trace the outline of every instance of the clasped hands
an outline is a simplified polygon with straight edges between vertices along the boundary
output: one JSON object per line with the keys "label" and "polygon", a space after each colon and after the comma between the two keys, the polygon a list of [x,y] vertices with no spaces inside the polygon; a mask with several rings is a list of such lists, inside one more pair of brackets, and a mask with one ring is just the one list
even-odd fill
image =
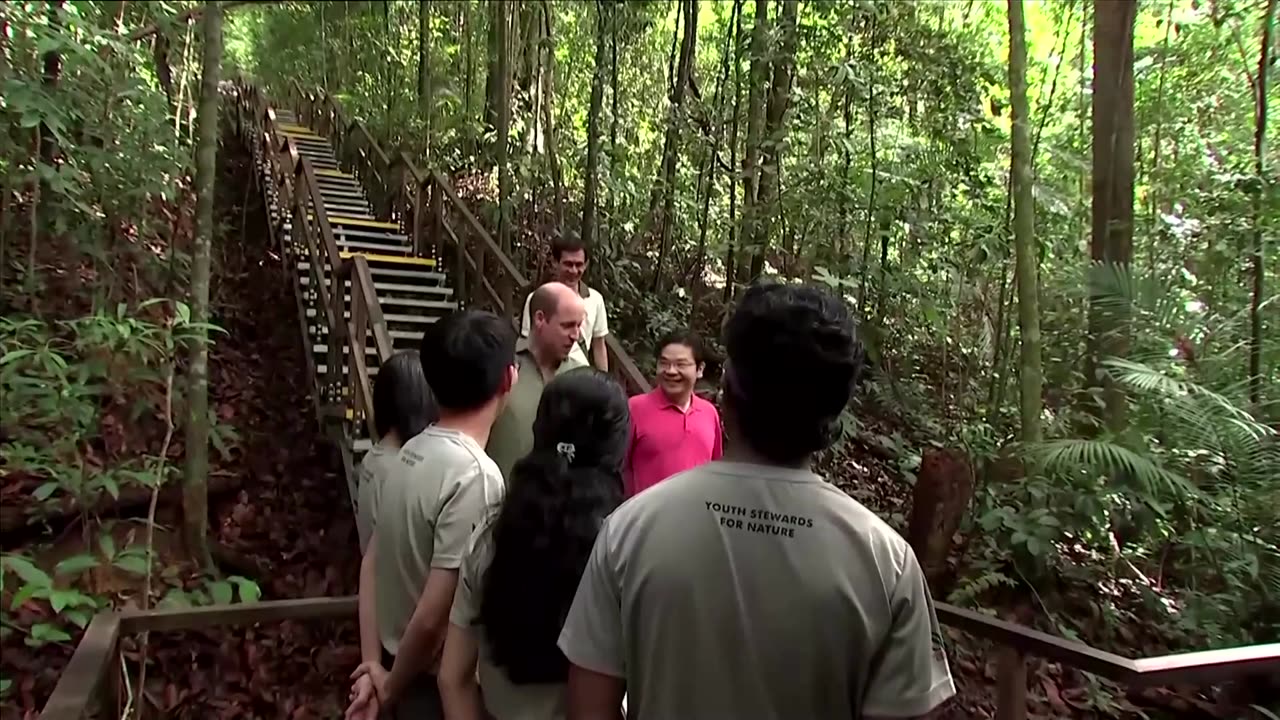
{"label": "clasped hands", "polygon": [[389,695],[387,681],[391,674],[377,661],[368,661],[360,664],[350,677],[354,682],[349,694],[350,704],[345,713],[344,720],[377,720],[381,707],[391,707],[395,699]]}

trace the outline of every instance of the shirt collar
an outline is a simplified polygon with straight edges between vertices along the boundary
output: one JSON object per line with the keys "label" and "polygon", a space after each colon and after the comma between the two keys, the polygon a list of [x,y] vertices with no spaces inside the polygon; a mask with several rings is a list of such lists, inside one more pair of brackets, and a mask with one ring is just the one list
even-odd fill
{"label": "shirt collar", "polygon": [[655,400],[660,408],[669,408],[674,409],[685,414],[692,414],[699,409],[699,398],[695,392],[690,397],[689,405],[687,409],[682,409],[665,394],[661,387],[656,387],[652,392],[655,397]]}

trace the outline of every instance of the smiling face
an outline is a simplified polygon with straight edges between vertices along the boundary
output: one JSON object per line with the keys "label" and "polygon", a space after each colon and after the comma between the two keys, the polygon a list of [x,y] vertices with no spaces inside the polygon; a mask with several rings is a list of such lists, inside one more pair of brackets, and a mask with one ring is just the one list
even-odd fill
{"label": "smiling face", "polygon": [[658,372],[657,383],[669,400],[680,402],[687,400],[692,393],[697,380],[702,377],[705,363],[697,363],[693,348],[683,343],[673,342],[661,348],[657,361]]}
{"label": "smiling face", "polygon": [[556,272],[558,281],[567,285],[572,288],[577,288],[587,266],[586,254],[583,249],[576,250],[562,250],[556,262]]}

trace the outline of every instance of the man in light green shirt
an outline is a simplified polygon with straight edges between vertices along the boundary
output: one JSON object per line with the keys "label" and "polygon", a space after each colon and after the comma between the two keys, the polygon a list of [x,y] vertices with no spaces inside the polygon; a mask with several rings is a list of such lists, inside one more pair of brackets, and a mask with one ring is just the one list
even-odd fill
{"label": "man in light green shirt", "polygon": [[920,566],[906,541],[867,509],[810,470],[810,456],[831,444],[861,368],[862,355],[850,316],[840,300],[816,288],[774,284],[749,287],[726,326],[725,420],[728,443],[723,458],[673,476],[622,504],[603,524],[558,642],[571,665],[568,680],[568,720],[618,719],[626,692],[628,720],[748,718],[755,720],[921,717],[954,694],[940,631]]}
{"label": "man in light green shirt", "polygon": [[530,297],[529,306],[532,322],[528,338],[521,338],[516,345],[517,380],[503,412],[494,424],[486,450],[488,454],[497,464],[504,478],[508,478],[515,462],[528,453],[533,444],[532,427],[543,388],[556,375],[586,364],[570,353],[578,341],[585,312],[584,300],[577,293],[559,281],[541,285]]}

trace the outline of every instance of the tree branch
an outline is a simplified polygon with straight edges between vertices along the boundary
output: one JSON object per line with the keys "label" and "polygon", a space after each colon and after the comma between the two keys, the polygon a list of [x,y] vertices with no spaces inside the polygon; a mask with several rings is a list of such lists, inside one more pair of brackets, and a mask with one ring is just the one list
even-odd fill
{"label": "tree branch", "polygon": [[[157,22],[147,27],[135,31],[127,36],[127,41],[135,42],[155,34],[161,30],[162,23]],[[199,18],[206,7],[202,5],[183,12],[175,16],[168,22],[177,23],[184,23]],[[255,1],[239,0],[237,1],[223,2],[222,10],[226,12],[241,6],[274,4],[273,0],[259,0]]]}

